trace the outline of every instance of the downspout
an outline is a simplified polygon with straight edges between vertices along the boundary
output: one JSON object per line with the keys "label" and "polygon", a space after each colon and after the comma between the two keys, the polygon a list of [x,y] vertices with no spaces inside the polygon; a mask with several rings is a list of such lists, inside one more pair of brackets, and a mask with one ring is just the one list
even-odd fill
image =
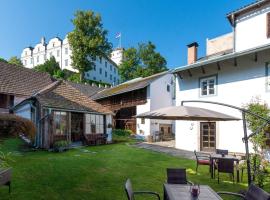
{"label": "downspout", "polygon": [[236,25],[235,20],[235,16],[233,13],[231,17],[232,23],[232,25],[233,29],[232,27],[233,31],[233,54],[236,50],[235,51],[236,47],[235,49],[236,43],[236,36],[235,27]]}

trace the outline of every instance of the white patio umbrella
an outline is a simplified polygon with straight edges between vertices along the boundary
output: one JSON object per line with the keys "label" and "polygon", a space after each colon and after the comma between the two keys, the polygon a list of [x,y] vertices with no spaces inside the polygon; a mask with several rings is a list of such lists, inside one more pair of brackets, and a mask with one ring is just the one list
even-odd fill
{"label": "white patio umbrella", "polygon": [[185,106],[170,106],[172,107],[167,107],[151,111],[136,115],[136,118],[147,118],[151,119],[172,120],[179,120],[198,121],[228,121],[241,120],[241,119],[228,115],[218,112],[210,110],[204,108]]}

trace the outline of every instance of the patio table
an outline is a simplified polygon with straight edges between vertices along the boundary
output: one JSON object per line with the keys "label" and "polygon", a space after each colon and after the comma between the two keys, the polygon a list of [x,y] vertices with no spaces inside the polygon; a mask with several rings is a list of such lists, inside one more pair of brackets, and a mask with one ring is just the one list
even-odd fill
{"label": "patio table", "polygon": [[230,155],[224,155],[224,156],[223,158],[221,154],[211,154],[210,161],[211,179],[212,178],[214,178],[214,169],[215,171],[214,166],[215,168],[214,164],[214,160],[218,160],[219,158],[228,159],[235,161],[237,165],[236,164],[237,176],[237,182],[239,182],[239,159],[237,157]]}
{"label": "patio table", "polygon": [[165,183],[164,186],[164,200],[196,200],[194,199],[201,200],[222,200],[222,198],[212,189],[209,186],[205,185],[200,185],[200,193],[198,197],[192,197],[192,196],[190,192],[190,187],[189,185],[181,184],[169,184]]}

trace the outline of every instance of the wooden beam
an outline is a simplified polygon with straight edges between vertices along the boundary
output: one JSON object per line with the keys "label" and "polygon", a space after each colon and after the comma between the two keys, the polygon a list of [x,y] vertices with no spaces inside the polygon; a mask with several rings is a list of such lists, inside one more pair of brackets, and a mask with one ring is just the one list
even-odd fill
{"label": "wooden beam", "polygon": [[183,79],[183,77],[179,71],[177,74],[180,78],[181,79]]}
{"label": "wooden beam", "polygon": [[192,74],[190,70],[188,70],[189,76],[192,77]]}
{"label": "wooden beam", "polygon": [[219,62],[217,62],[217,66],[219,71],[221,70],[221,67]]}
{"label": "wooden beam", "polygon": [[237,62],[237,58],[234,58],[234,66],[236,67],[238,63]]}
{"label": "wooden beam", "polygon": [[254,56],[254,61],[257,62],[258,60],[258,56],[257,51]]}
{"label": "wooden beam", "polygon": [[205,70],[203,66],[201,66],[202,73],[205,74]]}

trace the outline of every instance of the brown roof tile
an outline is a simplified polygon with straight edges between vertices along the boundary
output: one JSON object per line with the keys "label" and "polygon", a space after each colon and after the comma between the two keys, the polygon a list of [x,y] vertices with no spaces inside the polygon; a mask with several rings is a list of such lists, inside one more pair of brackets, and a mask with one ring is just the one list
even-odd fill
{"label": "brown roof tile", "polygon": [[54,81],[47,73],[39,72],[26,68],[22,67],[19,67],[8,63],[2,62],[0,60],[0,93],[13,94],[15,95],[30,96],[41,89],[50,84]]}
{"label": "brown roof tile", "polygon": [[57,81],[57,82],[50,85],[45,88],[33,96],[43,105],[43,106],[53,108],[72,110],[76,111],[85,112],[96,112],[106,114],[112,114],[112,112],[108,109],[96,102],[92,100],[77,89],[73,87],[68,83],[64,81]]}

